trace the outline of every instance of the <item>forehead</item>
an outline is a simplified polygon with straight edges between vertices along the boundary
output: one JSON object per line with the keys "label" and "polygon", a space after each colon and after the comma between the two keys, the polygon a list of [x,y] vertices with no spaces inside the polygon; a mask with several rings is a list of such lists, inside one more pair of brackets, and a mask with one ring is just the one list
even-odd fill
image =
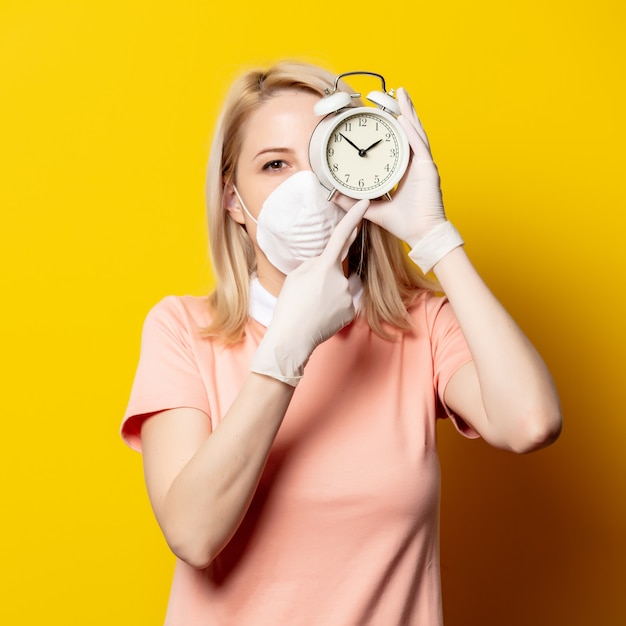
{"label": "forehead", "polygon": [[313,113],[313,105],[319,100],[320,96],[306,91],[285,90],[269,97],[249,116],[244,128],[242,150],[246,152],[271,145],[278,147],[296,147],[305,138],[307,142],[320,118]]}

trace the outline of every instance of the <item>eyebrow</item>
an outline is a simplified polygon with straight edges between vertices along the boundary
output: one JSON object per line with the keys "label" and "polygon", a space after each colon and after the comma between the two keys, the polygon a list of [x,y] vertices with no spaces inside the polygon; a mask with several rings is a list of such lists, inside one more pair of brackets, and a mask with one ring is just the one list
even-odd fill
{"label": "eyebrow", "polygon": [[291,148],[283,147],[269,147],[261,150],[252,158],[255,159],[266,154],[271,153],[278,153],[282,154],[289,153],[293,153],[293,150]]}

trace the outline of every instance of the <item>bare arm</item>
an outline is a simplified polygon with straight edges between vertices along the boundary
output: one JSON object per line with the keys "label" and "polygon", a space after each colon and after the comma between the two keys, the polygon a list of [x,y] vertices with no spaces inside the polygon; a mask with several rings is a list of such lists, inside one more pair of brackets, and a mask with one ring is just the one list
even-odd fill
{"label": "bare arm", "polygon": [[211,434],[208,417],[198,409],[181,408],[161,412],[145,421],[142,430],[142,441],[145,477],[149,495],[157,520],[172,551],[180,558],[196,568],[206,567],[234,534],[247,510],[266,462],[272,444],[281,424],[295,388],[272,378],[252,373],[247,379],[240,393],[218,427]]}
{"label": "bare arm", "polygon": [[438,171],[433,161],[427,136],[406,91],[399,88],[398,98],[401,114],[398,121],[406,131],[413,154],[409,168],[390,202],[372,202],[365,216],[408,244],[411,249],[410,258],[426,273],[433,269],[451,304],[473,356],[473,362],[461,367],[449,382],[445,391],[445,400],[449,407],[468,422],[489,442],[495,446],[520,452],[525,452],[547,445],[558,436],[561,426],[561,416],[558,397],[548,370],[531,343],[489,290],[473,267],[461,245],[461,238],[445,217]]}
{"label": "bare arm", "polygon": [[529,340],[487,287],[472,265],[463,248],[459,246],[434,265],[434,271],[452,306],[473,356],[473,362],[461,367],[449,382],[445,392],[445,400],[449,407],[476,429],[484,439],[495,446],[519,452],[527,452],[548,445],[558,437],[561,427],[561,414],[558,396],[551,376],[545,364]]}
{"label": "bare arm", "polygon": [[353,319],[355,312],[347,280],[341,267],[344,252],[353,240],[369,202],[361,200],[350,209],[335,229],[325,250],[320,256],[306,261],[286,278],[280,293],[271,322],[252,360],[252,370],[237,397],[217,428],[211,434],[207,415],[198,410],[181,408],[158,413],[145,422],[142,431],[146,483],[156,517],[172,550],[179,558],[196,567],[206,567],[228,542],[242,521],[256,489],[273,443],[284,417],[305,364],[316,345],[330,337]]}

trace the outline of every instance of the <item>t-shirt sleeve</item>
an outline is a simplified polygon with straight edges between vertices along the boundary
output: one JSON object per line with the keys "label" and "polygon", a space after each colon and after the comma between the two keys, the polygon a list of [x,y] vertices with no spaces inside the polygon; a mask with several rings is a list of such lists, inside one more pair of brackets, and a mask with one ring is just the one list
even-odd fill
{"label": "t-shirt sleeve", "polygon": [[193,345],[193,334],[198,331],[180,299],[173,297],[168,297],[161,301],[148,313],[143,326],[140,355],[128,405],[121,426],[121,435],[125,442],[133,449],[141,451],[141,428],[143,421],[156,412],[174,408],[187,407],[197,408],[209,414],[209,403],[198,367]]}
{"label": "t-shirt sleeve", "polygon": [[431,340],[435,389],[441,406],[443,410],[443,417],[450,417],[459,432],[469,438],[478,438],[479,434],[447,406],[444,398],[447,385],[454,374],[462,365],[472,361],[472,357],[460,327],[449,303],[445,297],[432,297],[427,305]]}

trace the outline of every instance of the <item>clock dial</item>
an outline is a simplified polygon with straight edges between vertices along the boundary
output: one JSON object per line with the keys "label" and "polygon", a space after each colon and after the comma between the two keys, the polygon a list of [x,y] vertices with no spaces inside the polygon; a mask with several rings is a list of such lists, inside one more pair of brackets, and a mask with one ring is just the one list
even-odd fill
{"label": "clock dial", "polygon": [[387,184],[397,171],[402,161],[402,146],[392,125],[382,116],[374,112],[360,112],[344,118],[331,132],[327,142],[327,164],[331,175],[342,188],[360,193],[377,190]]}

